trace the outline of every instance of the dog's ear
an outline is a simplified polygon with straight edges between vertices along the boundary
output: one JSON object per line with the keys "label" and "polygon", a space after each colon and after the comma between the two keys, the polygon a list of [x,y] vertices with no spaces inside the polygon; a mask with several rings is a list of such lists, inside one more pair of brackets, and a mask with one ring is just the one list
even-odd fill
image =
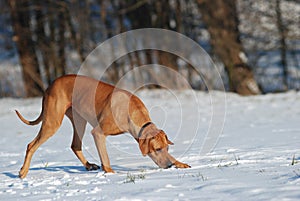
{"label": "dog's ear", "polygon": [[168,144],[170,145],[174,145],[174,143],[169,140],[166,134],[166,139]]}
{"label": "dog's ear", "polygon": [[146,138],[143,138],[138,140],[140,150],[141,150],[143,156],[146,156],[150,151],[149,146],[149,142],[150,140]]}
{"label": "dog's ear", "polygon": [[166,134],[163,130],[160,130],[160,134],[163,136],[161,137],[165,137],[165,139],[167,143],[167,144],[172,145],[174,145],[174,143],[169,140],[167,135]]}
{"label": "dog's ear", "polygon": [[174,145],[174,143],[167,139],[168,144],[170,145]]}

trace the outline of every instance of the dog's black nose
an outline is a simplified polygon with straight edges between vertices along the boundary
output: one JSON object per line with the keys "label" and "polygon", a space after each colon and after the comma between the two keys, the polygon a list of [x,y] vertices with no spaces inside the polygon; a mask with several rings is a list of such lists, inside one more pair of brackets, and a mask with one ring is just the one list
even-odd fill
{"label": "dog's black nose", "polygon": [[166,168],[167,170],[167,168],[171,168],[173,165],[174,164],[170,162]]}

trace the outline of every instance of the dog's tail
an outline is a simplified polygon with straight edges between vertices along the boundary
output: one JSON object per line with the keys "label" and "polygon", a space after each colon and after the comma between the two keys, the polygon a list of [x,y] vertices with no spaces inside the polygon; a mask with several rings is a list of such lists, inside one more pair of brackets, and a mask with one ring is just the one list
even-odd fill
{"label": "dog's tail", "polygon": [[39,124],[42,120],[44,107],[43,105],[45,104],[42,104],[42,110],[39,116],[36,120],[30,121],[29,121],[26,119],[16,110],[15,111],[17,115],[23,123],[24,123],[28,125],[35,125]]}
{"label": "dog's tail", "polygon": [[42,111],[41,113],[37,119],[33,121],[29,121],[24,118],[16,109],[15,111],[16,113],[18,117],[19,117],[21,121],[28,125],[35,125],[39,124],[42,120]]}

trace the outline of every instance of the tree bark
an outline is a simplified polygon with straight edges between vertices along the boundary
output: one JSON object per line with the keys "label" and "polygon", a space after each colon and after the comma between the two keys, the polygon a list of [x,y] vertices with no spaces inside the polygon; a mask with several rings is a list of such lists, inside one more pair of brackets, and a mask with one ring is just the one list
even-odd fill
{"label": "tree bark", "polygon": [[55,39],[56,37],[56,25],[57,9],[58,11],[56,3],[52,1],[46,1],[47,8],[48,10],[48,14],[49,32],[49,55],[51,67],[50,65],[49,68],[45,69],[46,71],[46,75],[48,84],[52,83],[52,82],[55,78],[55,71],[54,73],[55,66],[57,66],[59,62],[58,63],[57,51],[57,47]]}
{"label": "tree bark", "polygon": [[65,73],[66,58],[65,51],[65,41],[66,23],[66,19],[64,13],[67,8],[61,6],[60,11],[58,14],[59,18],[58,27],[59,31],[58,36],[59,37],[57,42],[58,48],[58,65],[55,66],[55,76],[58,77],[64,75]]}
{"label": "tree bark", "polygon": [[66,21],[66,24],[70,32],[70,38],[71,42],[76,50],[81,62],[84,62],[85,59],[84,52],[82,45],[82,40],[80,34],[76,34],[76,31],[72,23],[71,15],[70,12],[69,8],[66,8],[64,13]]}
{"label": "tree bark", "polygon": [[13,38],[16,43],[18,51],[20,61],[22,68],[22,72],[24,81],[26,96],[28,97],[41,96],[43,93],[43,83],[41,79],[38,61],[34,47],[34,43],[31,37],[32,33],[30,29],[30,18],[29,4],[28,0],[10,0],[9,3],[13,28],[15,34]]}
{"label": "tree bark", "polygon": [[44,65],[45,73],[46,80],[48,85],[52,82],[50,75],[51,61],[53,62],[50,55],[51,55],[50,46],[49,40],[46,34],[44,25],[45,23],[46,17],[44,13],[43,12],[44,5],[43,4],[40,0],[34,0],[35,10],[36,26],[35,33],[37,37],[37,42],[35,48],[40,50],[39,51],[41,52],[43,65]]}
{"label": "tree bark", "polygon": [[288,82],[288,68],[286,54],[287,50],[286,37],[286,29],[282,20],[282,15],[280,5],[281,0],[276,0],[276,6],[275,11],[276,9],[277,27],[279,32],[280,42],[280,49],[281,59],[281,63],[283,70],[283,84],[286,91],[289,87]]}
{"label": "tree bark", "polygon": [[[155,4],[156,11],[157,17],[155,24],[156,27],[166,29],[172,30],[170,26],[170,16],[171,8],[169,2],[170,1],[156,1]],[[175,55],[168,52],[162,51],[154,51],[157,53],[158,57],[158,62],[159,64],[167,67],[174,70],[174,71],[178,71],[178,66],[177,62],[178,56]],[[174,86],[178,84],[175,77],[172,77],[173,73],[170,72],[170,77],[174,82]],[[164,40],[168,40],[167,38]]]}
{"label": "tree bark", "polygon": [[203,22],[205,23],[210,34],[210,42],[212,46],[214,54],[222,61],[225,67],[228,74],[229,80],[230,90],[239,94],[244,95],[253,95],[261,93],[258,86],[251,69],[247,65],[240,56],[243,52],[243,48],[240,39],[239,41],[238,18],[236,7],[236,0],[217,0],[213,1],[205,0],[197,0],[198,6],[201,13]]}

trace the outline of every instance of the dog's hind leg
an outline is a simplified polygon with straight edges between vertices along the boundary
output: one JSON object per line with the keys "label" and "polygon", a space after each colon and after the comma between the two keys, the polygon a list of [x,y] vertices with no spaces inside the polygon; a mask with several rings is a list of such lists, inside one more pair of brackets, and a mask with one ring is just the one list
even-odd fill
{"label": "dog's hind leg", "polygon": [[52,136],[53,136],[60,126],[62,122],[64,115],[65,111],[65,107],[64,107],[60,105],[52,104],[51,104],[44,105],[47,107],[47,111],[45,111],[43,118],[43,122],[39,132],[37,136],[35,137],[33,141],[28,144],[25,157],[24,163],[19,173],[19,177],[21,178],[25,178],[28,172],[31,160],[34,153],[38,148],[41,145],[46,141]]}
{"label": "dog's hind leg", "polygon": [[38,134],[33,141],[29,143],[27,147],[26,154],[25,158],[24,163],[19,173],[19,177],[21,178],[25,178],[28,172],[31,160],[34,153],[38,148],[41,145],[54,134],[59,127],[60,125],[55,126],[57,127],[49,127],[49,125],[46,125],[43,123],[41,128]]}
{"label": "dog's hind leg", "polygon": [[74,153],[81,162],[85,167],[88,171],[100,169],[100,168],[98,165],[89,163],[84,156],[82,152],[82,139],[84,135],[85,129],[87,122],[87,121],[80,116],[76,111],[72,110],[72,108],[69,108],[65,113],[66,115],[70,120],[72,124],[73,128],[73,138],[71,148]]}

